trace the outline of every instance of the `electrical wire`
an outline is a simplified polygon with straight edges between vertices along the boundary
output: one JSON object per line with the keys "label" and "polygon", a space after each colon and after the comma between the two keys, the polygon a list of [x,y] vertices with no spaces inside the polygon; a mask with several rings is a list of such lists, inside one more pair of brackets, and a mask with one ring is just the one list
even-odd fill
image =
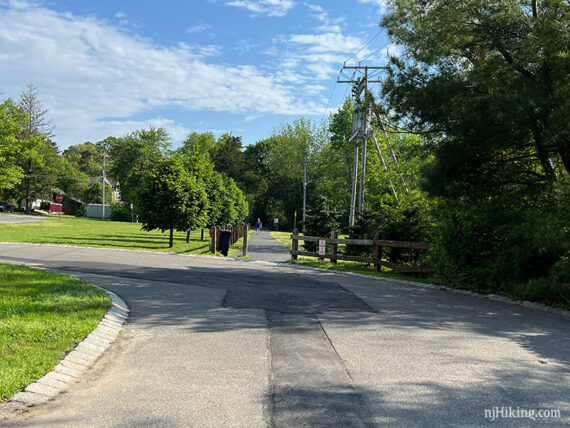
{"label": "electrical wire", "polygon": [[345,64],[357,55],[364,49],[374,40],[381,34],[382,30],[379,30],[366,44],[361,47],[358,51],[345,61]]}

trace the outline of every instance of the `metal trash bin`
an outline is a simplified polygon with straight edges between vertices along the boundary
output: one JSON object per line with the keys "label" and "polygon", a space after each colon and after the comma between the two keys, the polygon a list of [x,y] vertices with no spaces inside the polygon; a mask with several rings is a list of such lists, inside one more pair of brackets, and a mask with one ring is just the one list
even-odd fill
{"label": "metal trash bin", "polygon": [[232,233],[231,231],[220,231],[218,247],[219,251],[225,256],[228,256],[228,252],[229,250]]}

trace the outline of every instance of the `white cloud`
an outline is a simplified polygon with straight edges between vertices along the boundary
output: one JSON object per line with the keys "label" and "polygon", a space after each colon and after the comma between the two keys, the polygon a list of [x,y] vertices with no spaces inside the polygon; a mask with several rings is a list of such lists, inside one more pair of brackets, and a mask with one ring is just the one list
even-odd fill
{"label": "white cloud", "polygon": [[226,5],[245,9],[251,12],[253,16],[262,15],[281,17],[285,16],[288,12],[295,4],[292,0],[233,0],[225,2]]}
{"label": "white cloud", "polygon": [[380,10],[380,12],[384,13],[387,10],[388,6],[389,0],[358,0],[359,3],[366,4],[374,4],[378,6]]}
{"label": "white cloud", "polygon": [[188,28],[186,31],[189,34],[202,32],[211,28],[211,25],[205,23],[201,23],[199,24],[198,24]]}
{"label": "white cloud", "polygon": [[[39,87],[41,98],[56,126],[56,140],[63,146],[86,140],[98,140],[114,134],[112,130],[133,125],[132,117],[147,114],[154,109],[181,108],[190,111],[204,110],[243,113],[307,114],[320,112],[321,108],[302,94],[295,96],[292,87],[278,80],[278,75],[263,72],[255,66],[207,63],[208,56],[220,54],[219,47],[182,45],[165,47],[133,35],[96,18],[59,13],[36,4],[21,2],[8,4],[0,1],[0,89],[8,96],[16,98],[29,82]],[[324,40],[313,40],[315,48],[310,49],[318,53],[334,41],[352,46],[352,40]],[[310,43],[310,39],[299,36],[296,43]],[[164,122],[168,129],[175,129],[176,123]]]}
{"label": "white cloud", "polygon": [[362,44],[361,40],[353,36],[347,36],[337,33],[324,33],[322,34],[297,34],[289,36],[289,42],[306,46],[308,51],[313,53],[332,52],[349,52],[358,49]]}
{"label": "white cloud", "polygon": [[343,28],[341,24],[344,24],[346,18],[342,17],[331,18],[326,10],[321,6],[308,3],[303,3],[312,13],[312,15],[322,24],[314,29],[318,32],[333,32],[340,33]]}

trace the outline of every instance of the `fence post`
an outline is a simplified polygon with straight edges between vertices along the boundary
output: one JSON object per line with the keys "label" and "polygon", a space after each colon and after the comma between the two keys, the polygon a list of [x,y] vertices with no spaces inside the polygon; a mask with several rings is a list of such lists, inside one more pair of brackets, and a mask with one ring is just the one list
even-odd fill
{"label": "fence post", "polygon": [[[337,264],[337,259],[336,257],[338,248],[338,244],[336,243],[332,243],[331,246],[331,263],[336,264]],[[332,232],[331,230],[331,239],[332,239],[336,240],[338,236],[337,232],[333,230]]]}
{"label": "fence post", "polygon": [[242,227],[243,235],[243,244],[242,255],[243,257],[247,256],[248,242],[248,237],[249,225],[244,223]]}
{"label": "fence post", "polygon": [[[297,260],[298,257],[296,253],[298,250],[298,241],[296,238],[292,238],[292,247],[291,254],[292,260]],[[298,235],[299,231],[296,227],[293,231],[293,235]]]}
{"label": "fence post", "polygon": [[375,233],[373,244],[373,257],[374,271],[379,272],[381,271],[381,263],[380,263],[382,256],[382,247],[375,242],[380,239],[379,235]]}
{"label": "fence post", "polygon": [[216,253],[216,245],[217,239],[216,226],[212,226],[210,232],[210,237],[211,241],[210,248],[211,253],[214,254]]}

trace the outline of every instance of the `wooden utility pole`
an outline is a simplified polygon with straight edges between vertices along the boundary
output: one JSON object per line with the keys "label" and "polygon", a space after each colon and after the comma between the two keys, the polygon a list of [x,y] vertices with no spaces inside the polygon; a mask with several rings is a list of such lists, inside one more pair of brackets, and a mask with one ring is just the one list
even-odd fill
{"label": "wooden utility pole", "polygon": [[102,157],[102,211],[101,218],[103,222],[105,219],[105,191],[106,183],[105,164],[106,154],[103,154]]}
{"label": "wooden utility pole", "polygon": [[[369,80],[369,70],[378,70],[385,69],[388,67],[372,66],[348,66],[344,65],[341,70],[341,74],[344,70],[363,70],[364,76],[356,79],[346,80],[337,80],[338,83],[349,83],[353,85],[352,93],[356,105],[353,113],[352,122],[352,135],[348,141],[354,145],[354,159],[352,175],[352,185],[351,202],[349,218],[349,227],[354,226],[355,220],[356,196],[358,191],[358,213],[361,214],[364,206],[364,200],[365,180],[367,157],[367,143],[373,131],[370,126],[370,108],[365,105],[364,101],[368,88],[368,83],[381,83],[381,80]],[[361,146],[360,173],[359,172],[359,146]],[[360,182],[358,187],[358,179],[360,175]]]}
{"label": "wooden utility pole", "polygon": [[306,199],[307,177],[307,167],[308,161],[307,159],[308,153],[305,149],[304,153],[303,170],[303,204],[302,223],[302,228],[303,232],[305,231],[306,209]]}

